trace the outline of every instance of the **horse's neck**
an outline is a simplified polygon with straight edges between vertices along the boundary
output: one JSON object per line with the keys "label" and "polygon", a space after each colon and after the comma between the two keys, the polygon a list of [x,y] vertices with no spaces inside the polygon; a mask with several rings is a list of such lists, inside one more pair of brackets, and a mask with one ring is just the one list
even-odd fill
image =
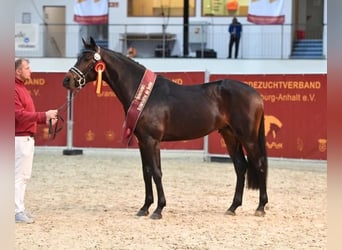
{"label": "horse's neck", "polygon": [[[124,107],[125,111],[127,111],[139,85],[144,73],[144,70],[139,69],[138,72],[142,71],[142,74],[128,70],[131,66],[130,65],[126,66],[127,65],[119,64],[121,65],[114,66],[113,69],[108,69],[105,77],[106,82],[108,83],[115,94]],[[111,72],[116,72],[116,74],[111,74]],[[115,79],[111,76],[116,76],[117,78]]]}

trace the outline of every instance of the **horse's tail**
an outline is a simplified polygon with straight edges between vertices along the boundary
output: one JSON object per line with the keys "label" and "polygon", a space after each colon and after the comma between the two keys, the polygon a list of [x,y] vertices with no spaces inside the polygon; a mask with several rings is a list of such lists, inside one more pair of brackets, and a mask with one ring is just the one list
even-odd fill
{"label": "horse's tail", "polygon": [[[247,180],[248,188],[253,189],[259,189],[260,185],[260,181],[264,180],[266,183],[267,177],[268,167],[267,154],[266,145],[265,128],[264,113],[262,113],[262,117],[259,126],[258,138],[257,145],[258,143],[256,152],[258,152],[258,154],[253,153],[254,155],[253,157],[254,161],[247,156],[248,158]],[[262,175],[262,177],[259,176]]]}

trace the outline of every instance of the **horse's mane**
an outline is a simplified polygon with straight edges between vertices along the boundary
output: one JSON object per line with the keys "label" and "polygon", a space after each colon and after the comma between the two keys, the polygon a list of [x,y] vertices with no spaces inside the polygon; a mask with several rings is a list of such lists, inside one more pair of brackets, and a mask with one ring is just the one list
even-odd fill
{"label": "horse's mane", "polygon": [[141,68],[146,69],[146,67],[138,62],[129,57],[124,55],[120,52],[118,52],[111,50],[107,48],[104,48],[99,46],[101,50],[103,50],[109,53],[110,55],[111,56],[117,60],[119,60],[132,64],[134,64],[140,67]]}
{"label": "horse's mane", "polygon": [[145,66],[141,64],[129,57],[124,55],[120,52],[117,52],[113,50],[111,50],[107,48],[102,47],[96,44],[95,40],[91,37],[90,38],[90,43],[87,43],[83,38],[82,40],[84,45],[84,49],[86,50],[90,50],[94,52],[97,52],[100,48],[100,52],[102,50],[106,52],[112,57],[116,60],[122,61],[122,62],[126,64],[128,63],[139,67],[140,68],[145,70],[146,68]]}

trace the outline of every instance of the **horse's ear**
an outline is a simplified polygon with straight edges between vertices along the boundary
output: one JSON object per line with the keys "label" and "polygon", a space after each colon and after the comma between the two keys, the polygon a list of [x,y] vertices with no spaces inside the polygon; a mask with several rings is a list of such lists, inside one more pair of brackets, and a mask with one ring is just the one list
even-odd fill
{"label": "horse's ear", "polygon": [[83,38],[82,37],[82,41],[85,49],[91,49],[91,45],[87,43],[85,39]]}
{"label": "horse's ear", "polygon": [[94,37],[90,37],[90,42],[94,49],[95,48],[97,47],[95,40],[92,38]]}
{"label": "horse's ear", "polygon": [[82,36],[82,41],[84,46],[86,47],[87,44],[83,37]]}

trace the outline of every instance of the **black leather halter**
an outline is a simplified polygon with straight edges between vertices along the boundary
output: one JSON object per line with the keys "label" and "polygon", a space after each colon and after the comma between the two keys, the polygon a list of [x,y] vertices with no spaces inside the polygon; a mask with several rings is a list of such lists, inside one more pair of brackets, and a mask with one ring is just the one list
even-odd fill
{"label": "black leather halter", "polygon": [[78,86],[74,86],[80,89],[86,84],[86,76],[94,67],[97,62],[101,60],[100,49],[100,47],[98,47],[97,52],[95,52],[91,50],[84,50],[84,52],[90,52],[94,53],[93,59],[92,61],[87,67],[85,71],[86,72],[83,72],[76,67],[75,66],[71,67],[69,71],[75,75],[77,76],[75,77],[74,78],[74,82],[75,80],[78,84]]}

